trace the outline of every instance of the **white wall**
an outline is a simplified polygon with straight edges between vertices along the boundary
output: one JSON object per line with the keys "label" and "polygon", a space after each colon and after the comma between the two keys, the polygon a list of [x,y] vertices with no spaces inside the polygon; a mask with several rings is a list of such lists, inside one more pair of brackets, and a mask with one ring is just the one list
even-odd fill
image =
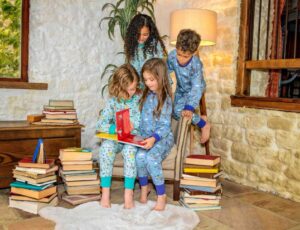
{"label": "white wall", "polygon": [[104,29],[99,29],[99,21],[104,15],[101,10],[102,6],[108,0],[31,0],[30,17],[30,36],[29,59],[29,76],[30,82],[43,82],[48,83],[48,90],[34,90],[0,89],[0,120],[26,120],[26,114],[41,113],[43,105],[47,104],[49,99],[70,99],[74,100],[80,123],[86,126],[82,135],[82,146],[93,147],[98,139],[94,139],[95,127],[98,113],[104,102],[101,96],[101,89],[107,81],[100,82],[100,76],[107,63],[122,64],[122,56],[116,56],[116,53],[122,50],[123,43],[119,37],[114,41],[109,40],[106,31],[106,23],[102,24]]}

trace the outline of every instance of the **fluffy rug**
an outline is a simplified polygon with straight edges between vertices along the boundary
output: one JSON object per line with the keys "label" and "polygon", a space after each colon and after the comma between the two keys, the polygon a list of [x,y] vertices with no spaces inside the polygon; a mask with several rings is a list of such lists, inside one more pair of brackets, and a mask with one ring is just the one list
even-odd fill
{"label": "fluffy rug", "polygon": [[124,209],[122,204],[112,204],[112,208],[109,209],[100,207],[99,202],[94,201],[80,205],[72,209],[68,209],[59,207],[45,207],[39,211],[39,215],[56,223],[56,230],[74,229],[87,230],[93,229],[110,230],[114,229],[131,230],[143,229],[144,230],[152,229],[175,230],[181,230],[193,229],[200,221],[198,216],[194,211],[181,207],[169,204],[166,207],[165,211],[161,212],[151,210],[154,206],[154,202],[149,200],[147,204],[141,204],[135,201],[135,208],[128,210]]}

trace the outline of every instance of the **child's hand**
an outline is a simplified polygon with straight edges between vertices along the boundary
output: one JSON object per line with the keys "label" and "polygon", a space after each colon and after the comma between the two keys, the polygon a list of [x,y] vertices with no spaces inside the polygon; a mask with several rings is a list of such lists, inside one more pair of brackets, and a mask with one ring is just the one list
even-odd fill
{"label": "child's hand", "polygon": [[140,143],[145,146],[143,147],[146,149],[151,149],[153,146],[155,142],[155,138],[153,137],[151,137],[146,139],[142,142]]}
{"label": "child's hand", "polygon": [[183,110],[182,112],[182,116],[185,117],[189,118],[187,119],[192,119],[193,113],[192,111],[187,110]]}

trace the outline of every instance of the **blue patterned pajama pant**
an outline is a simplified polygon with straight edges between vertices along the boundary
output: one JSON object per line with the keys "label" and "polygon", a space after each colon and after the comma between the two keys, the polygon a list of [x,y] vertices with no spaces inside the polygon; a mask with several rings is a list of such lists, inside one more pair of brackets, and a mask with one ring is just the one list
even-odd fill
{"label": "blue patterned pajama pant", "polygon": [[[173,110],[173,114],[172,114],[175,119],[178,120],[180,119],[182,111],[184,110],[184,106],[189,103],[187,103],[188,99],[184,99],[186,98],[181,94],[177,93],[178,94],[175,94],[174,102],[173,106],[174,106]],[[192,124],[199,126],[201,129],[204,125],[205,127],[206,122],[198,115],[199,114],[193,113],[192,122]]]}
{"label": "blue patterned pajama pant", "polygon": [[167,137],[154,144],[152,148],[148,150],[140,148],[137,153],[136,156],[137,176],[138,174],[140,185],[145,187],[148,183],[148,176],[150,175],[155,186],[158,195],[162,195],[165,194],[165,186],[163,173],[162,166],[162,162],[168,155],[174,143],[173,135],[168,135]]}
{"label": "blue patterned pajama pant", "polygon": [[123,157],[124,165],[124,187],[128,189],[133,189],[137,171],[136,168],[135,156],[137,151],[137,147],[129,145],[118,143],[114,141],[108,140],[104,140],[101,145],[99,153],[100,167],[101,187],[111,187],[111,181],[112,177],[113,165],[115,158],[116,154],[121,151]]}

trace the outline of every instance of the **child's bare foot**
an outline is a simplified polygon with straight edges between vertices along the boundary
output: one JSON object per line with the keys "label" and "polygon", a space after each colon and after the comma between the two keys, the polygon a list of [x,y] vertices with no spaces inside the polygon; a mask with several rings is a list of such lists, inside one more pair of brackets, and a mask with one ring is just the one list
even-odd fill
{"label": "child's bare foot", "polygon": [[133,194],[133,190],[131,189],[125,189],[124,196],[124,209],[130,209],[134,207]]}
{"label": "child's bare foot", "polygon": [[205,126],[201,128],[201,132],[200,143],[202,143],[202,144],[206,142],[207,142],[208,138],[209,140],[210,134],[210,130],[211,126],[209,122],[207,121],[207,117],[205,116],[201,116],[202,119],[206,121],[206,125]]}
{"label": "child's bare foot", "polygon": [[110,188],[102,188],[102,194],[100,202],[100,205],[105,208],[109,208],[111,207],[110,198]]}
{"label": "child's bare foot", "polygon": [[141,192],[140,199],[140,203],[145,203],[143,204],[147,203],[148,199],[148,185],[144,186],[141,186]]}
{"label": "child's bare foot", "polygon": [[158,211],[163,211],[165,209],[166,203],[166,194],[162,195],[158,195],[157,197],[157,201],[155,207],[152,209]]}

